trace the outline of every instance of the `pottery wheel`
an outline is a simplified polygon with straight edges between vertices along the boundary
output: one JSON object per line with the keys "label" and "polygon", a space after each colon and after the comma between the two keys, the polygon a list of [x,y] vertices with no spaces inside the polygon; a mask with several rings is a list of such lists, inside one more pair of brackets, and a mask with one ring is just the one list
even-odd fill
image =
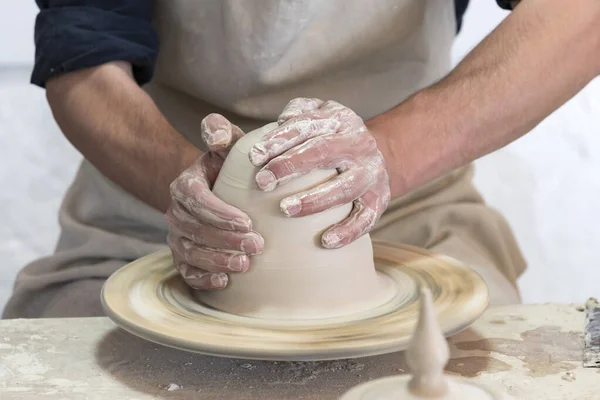
{"label": "pottery wheel", "polygon": [[488,289],[482,278],[471,268],[453,259],[410,246],[373,241],[375,264],[378,271],[390,277],[396,286],[396,295],[388,302],[373,309],[348,317],[309,320],[281,321],[241,316],[222,312],[199,302],[174,268],[170,250],[154,253],[139,259],[118,270],[105,282],[102,292],[102,302],[107,315],[118,325],[133,334],[150,341],[182,350],[224,357],[286,361],[309,361],[363,357],[405,350],[417,323],[419,289],[421,285],[430,288],[434,306],[440,326],[446,336],[450,336],[468,327],[484,312],[488,304]]}

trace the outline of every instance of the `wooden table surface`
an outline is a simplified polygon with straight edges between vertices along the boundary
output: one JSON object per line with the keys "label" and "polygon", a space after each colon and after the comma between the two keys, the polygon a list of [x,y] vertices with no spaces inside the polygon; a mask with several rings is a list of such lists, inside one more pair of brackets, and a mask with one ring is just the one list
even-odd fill
{"label": "wooden table surface", "polygon": [[[67,399],[138,399],[254,399],[337,399],[339,395],[356,384],[380,377],[402,373],[406,368],[401,353],[365,358],[324,362],[272,362],[225,359],[187,353],[153,344],[137,338],[119,329],[108,318],[80,318],[76,319],[0,320],[0,400]],[[515,399],[548,400],[600,400],[600,369],[582,368],[582,352],[584,317],[581,305],[549,304],[544,305],[526,305],[491,309],[471,328],[450,339],[452,358],[447,367],[449,374],[458,374],[507,393]]]}

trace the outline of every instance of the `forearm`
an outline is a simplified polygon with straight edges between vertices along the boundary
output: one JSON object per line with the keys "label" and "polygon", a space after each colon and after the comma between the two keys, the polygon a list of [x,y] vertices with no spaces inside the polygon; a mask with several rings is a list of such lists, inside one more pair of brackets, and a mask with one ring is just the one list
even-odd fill
{"label": "forearm", "polygon": [[600,3],[596,0],[526,0],[487,38],[478,46],[443,80],[417,94],[398,107],[367,122],[375,133],[389,168],[393,196],[401,195],[439,176],[504,146],[522,136],[577,93],[600,73]]}
{"label": "forearm", "polygon": [[167,121],[147,94],[132,79],[129,65],[125,63],[111,63],[94,68],[70,73],[51,79],[47,84],[47,97],[56,121],[69,141],[101,172],[111,180],[141,200],[162,212],[166,211],[170,203],[169,184],[201,155],[200,150],[184,139]]}

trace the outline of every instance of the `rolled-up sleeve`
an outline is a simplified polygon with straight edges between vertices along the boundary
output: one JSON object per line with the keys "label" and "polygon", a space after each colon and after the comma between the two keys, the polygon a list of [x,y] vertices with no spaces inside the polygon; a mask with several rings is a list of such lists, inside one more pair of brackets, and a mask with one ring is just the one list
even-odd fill
{"label": "rolled-up sleeve", "polygon": [[508,10],[513,10],[520,1],[521,0],[497,0],[498,5],[502,8]]}
{"label": "rolled-up sleeve", "polygon": [[151,80],[158,52],[158,39],[152,24],[153,0],[35,0],[40,9],[35,22],[35,61],[30,83],[44,88],[47,80],[56,75],[77,70],[96,66],[113,61],[126,61],[132,64],[134,77],[140,86]]}

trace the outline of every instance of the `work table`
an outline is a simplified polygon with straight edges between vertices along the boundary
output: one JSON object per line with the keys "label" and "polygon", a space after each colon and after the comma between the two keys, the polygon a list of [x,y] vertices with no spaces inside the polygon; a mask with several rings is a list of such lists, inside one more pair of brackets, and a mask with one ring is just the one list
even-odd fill
{"label": "work table", "polygon": [[[226,359],[182,352],[139,339],[120,329],[107,318],[76,318],[72,319],[0,320],[0,400],[65,399],[139,400],[154,399],[220,399],[235,400],[334,399],[356,384],[384,376],[400,374],[407,370],[401,353],[357,359],[321,362],[274,362]],[[461,375],[522,400],[600,400],[600,368],[582,368],[583,334],[585,319],[582,305],[570,304],[516,305],[489,309],[473,326],[450,339],[451,359],[447,367],[447,373]]]}

